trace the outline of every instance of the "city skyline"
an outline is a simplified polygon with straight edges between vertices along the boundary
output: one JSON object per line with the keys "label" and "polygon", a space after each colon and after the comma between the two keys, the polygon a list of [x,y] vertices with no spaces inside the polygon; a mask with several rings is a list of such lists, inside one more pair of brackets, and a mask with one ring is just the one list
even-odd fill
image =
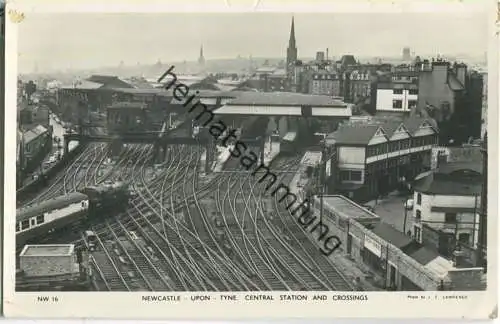
{"label": "city skyline", "polygon": [[[385,13],[369,14],[352,13],[298,14],[287,13],[177,14],[168,13],[156,14],[94,14],[90,13],[50,14],[36,14],[19,26],[19,73],[31,73],[36,65],[40,71],[59,69],[88,69],[117,65],[122,61],[127,65],[139,63],[192,61],[197,60],[200,48],[203,44],[205,60],[241,57],[286,57],[286,49],[289,37],[291,18],[295,16],[295,29],[299,58],[313,58],[316,52],[329,49],[330,57],[351,54],[358,56],[400,56],[404,47],[409,47],[417,55],[428,55],[437,54],[450,55],[458,53],[482,57],[487,50],[488,39],[486,13],[476,10],[464,13],[424,13],[390,14]],[[50,40],[39,35],[51,35]],[[322,37],[311,37],[317,34]]]}

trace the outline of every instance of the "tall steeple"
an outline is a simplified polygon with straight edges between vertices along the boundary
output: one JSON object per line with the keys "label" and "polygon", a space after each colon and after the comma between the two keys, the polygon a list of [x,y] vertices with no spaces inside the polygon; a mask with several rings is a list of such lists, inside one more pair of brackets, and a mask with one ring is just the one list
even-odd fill
{"label": "tall steeple", "polygon": [[204,55],[203,52],[203,45],[201,45],[200,50],[200,55],[198,61],[198,62],[200,65],[204,65],[205,61]]}
{"label": "tall steeple", "polygon": [[289,47],[291,47],[295,48],[295,34],[294,21],[294,17],[292,16],[291,28],[290,35],[289,43]]}
{"label": "tall steeple", "polygon": [[291,72],[293,65],[297,59],[297,52],[295,34],[294,22],[294,18],[292,15],[292,18],[290,34],[289,42],[287,50],[287,57],[286,61],[287,65],[287,72]]}

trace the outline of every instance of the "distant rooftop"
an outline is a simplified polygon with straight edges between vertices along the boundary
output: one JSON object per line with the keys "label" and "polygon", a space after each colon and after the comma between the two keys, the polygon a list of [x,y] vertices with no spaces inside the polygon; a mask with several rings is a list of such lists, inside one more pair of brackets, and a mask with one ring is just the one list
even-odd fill
{"label": "distant rooftop", "polygon": [[74,250],[74,244],[55,244],[53,245],[26,245],[20,254],[20,256],[64,256],[71,255]]}

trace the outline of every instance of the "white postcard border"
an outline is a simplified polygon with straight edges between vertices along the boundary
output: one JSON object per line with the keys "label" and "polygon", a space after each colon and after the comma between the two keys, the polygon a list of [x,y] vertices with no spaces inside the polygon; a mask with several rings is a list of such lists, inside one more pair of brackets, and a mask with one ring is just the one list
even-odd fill
{"label": "white postcard border", "polygon": [[[114,1],[30,1],[11,2],[7,3],[6,40],[6,65],[5,126],[6,138],[4,154],[5,158],[4,251],[4,314],[8,317],[34,317],[41,318],[70,317],[119,318],[209,319],[338,318],[348,317],[369,318],[377,317],[392,318],[457,318],[482,319],[494,316],[497,302],[497,275],[498,265],[497,232],[498,224],[496,216],[488,219],[488,244],[489,248],[488,265],[488,290],[483,292],[363,292],[345,293],[327,292],[323,293],[305,292],[266,292],[262,294],[274,297],[275,301],[245,301],[246,293],[109,293],[97,292],[15,293],[15,254],[15,234],[13,230],[16,211],[15,202],[15,158],[16,153],[15,136],[6,134],[16,134],[16,120],[17,44],[17,24],[8,18],[13,14],[25,13],[25,19],[29,19],[30,12],[60,12],[75,11],[98,12],[187,12],[191,11],[232,12],[251,11],[324,12],[328,11],[347,12],[390,12],[407,11],[434,12],[443,10],[452,11],[473,10],[480,1],[470,7],[466,6],[467,1],[446,2],[414,1],[382,1],[378,3],[363,1],[349,2],[333,1],[287,1],[286,9],[280,1],[261,1],[255,9],[256,1],[245,1],[246,6],[240,6],[241,2],[235,2],[229,9],[225,1],[147,1],[131,1],[118,3]],[[498,197],[498,92],[498,66],[499,44],[496,32],[497,6],[494,1],[482,1],[491,3],[489,19],[491,23],[488,53],[488,103],[489,169],[488,190],[493,198]],[[368,296],[366,301],[331,301],[327,302],[305,301],[281,302],[278,297],[283,294],[311,296],[315,294]],[[143,301],[146,296],[180,296],[180,302],[162,301]],[[498,199],[488,199],[488,215],[498,215]],[[220,295],[238,295],[239,301],[220,301]],[[210,301],[192,301],[191,296],[210,296]],[[463,299],[445,299],[449,296],[463,296]],[[39,296],[48,297],[48,301],[38,302]]]}

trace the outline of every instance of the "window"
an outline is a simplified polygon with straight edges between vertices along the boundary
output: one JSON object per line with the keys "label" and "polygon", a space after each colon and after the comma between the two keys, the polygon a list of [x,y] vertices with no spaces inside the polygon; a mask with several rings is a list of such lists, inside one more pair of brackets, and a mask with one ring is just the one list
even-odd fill
{"label": "window", "polygon": [[456,213],[445,213],[445,223],[456,223],[457,216]]}
{"label": "window", "polygon": [[470,236],[470,234],[468,233],[461,233],[458,238],[459,242],[465,244],[469,244]]}
{"label": "window", "polygon": [[393,109],[402,109],[402,100],[393,100]]}
{"label": "window", "polygon": [[393,89],[393,94],[403,94],[403,90],[401,89]]}
{"label": "window", "polygon": [[20,230],[20,224],[18,221],[16,224],[16,232],[19,232]]}
{"label": "window", "polygon": [[414,226],[414,239],[418,242],[420,242],[421,238],[420,239],[421,234],[421,230],[418,226]]}
{"label": "window", "polygon": [[37,224],[41,224],[44,223],[44,215],[40,215],[36,217],[36,220]]}
{"label": "window", "polygon": [[341,181],[348,181],[350,176],[349,171],[341,171],[340,175],[341,177]]}
{"label": "window", "polygon": [[420,210],[416,210],[416,215],[415,216],[416,220],[421,220],[421,211]]}
{"label": "window", "polygon": [[30,220],[31,226],[35,226],[36,224],[36,218],[31,218]]}
{"label": "window", "polygon": [[414,108],[418,107],[417,106],[417,100],[408,100],[408,107],[409,109]]}
{"label": "window", "polygon": [[360,171],[341,171],[341,181],[361,181],[362,179],[362,172]]}
{"label": "window", "polygon": [[354,181],[361,181],[362,179],[361,171],[351,171],[351,180]]}
{"label": "window", "polygon": [[30,224],[29,223],[29,219],[25,220],[24,219],[21,223],[21,229],[23,230],[28,229]]}
{"label": "window", "polygon": [[410,89],[409,92],[410,95],[418,95],[418,89]]}
{"label": "window", "polygon": [[422,197],[421,193],[418,193],[417,196],[417,204],[420,205],[421,205]]}

